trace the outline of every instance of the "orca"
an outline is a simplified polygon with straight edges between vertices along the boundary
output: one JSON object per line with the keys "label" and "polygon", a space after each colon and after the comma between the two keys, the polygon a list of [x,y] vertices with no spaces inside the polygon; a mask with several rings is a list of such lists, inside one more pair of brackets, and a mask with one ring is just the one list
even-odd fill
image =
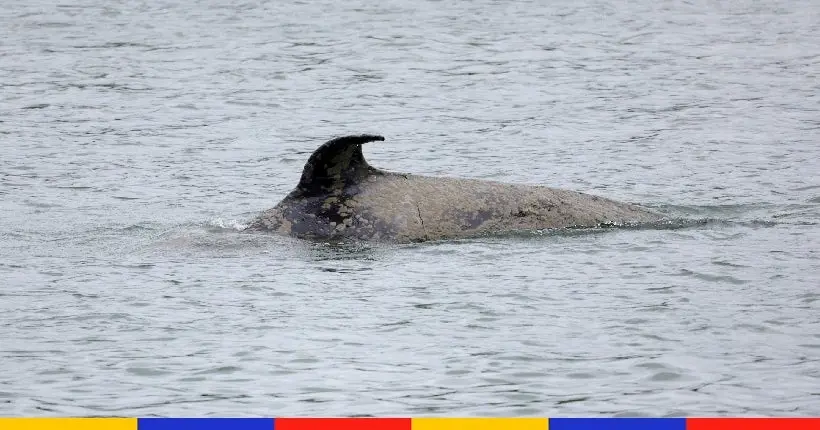
{"label": "orca", "polygon": [[523,231],[626,225],[660,221],[661,215],[643,207],[584,193],[538,185],[513,184],[483,180],[424,176],[383,171],[368,164],[362,153],[362,144],[385,139],[378,135],[353,135],[335,138],[323,144],[309,157],[296,188],[275,206],[256,217],[245,230],[274,232],[307,239],[412,242],[458,238]]}

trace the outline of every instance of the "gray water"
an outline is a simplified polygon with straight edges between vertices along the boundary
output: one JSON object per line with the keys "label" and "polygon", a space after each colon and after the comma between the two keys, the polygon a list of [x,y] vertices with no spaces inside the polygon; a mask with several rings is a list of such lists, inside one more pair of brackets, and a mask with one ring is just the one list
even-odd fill
{"label": "gray water", "polygon": [[[88,0],[64,3],[14,0],[4,3],[0,14],[0,415],[249,416],[318,415],[507,416],[820,415],[820,75],[820,5],[817,1],[653,2],[417,2],[136,2]],[[324,244],[239,231],[257,213],[272,206],[294,187],[309,154],[326,139],[349,133],[382,133],[388,141],[365,146],[365,156],[378,168],[409,173],[478,178],[561,187],[639,203],[669,214],[675,221],[661,227],[552,232],[408,245]]]}

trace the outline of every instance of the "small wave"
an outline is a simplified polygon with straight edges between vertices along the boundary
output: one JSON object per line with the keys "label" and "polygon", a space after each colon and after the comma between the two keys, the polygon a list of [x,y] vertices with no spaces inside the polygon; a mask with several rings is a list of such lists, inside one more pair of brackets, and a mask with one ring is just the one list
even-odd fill
{"label": "small wave", "polygon": [[220,218],[211,219],[205,224],[209,229],[217,231],[222,230],[237,231],[241,231],[248,227],[249,224],[242,223],[238,220],[234,219],[226,220],[220,217]]}
{"label": "small wave", "polygon": [[687,216],[700,216],[704,217],[725,216],[738,216],[747,214],[756,211],[769,211],[778,207],[775,203],[761,203],[733,204],[703,205],[664,205],[657,208],[662,211]]}
{"label": "small wave", "polygon": [[775,222],[759,220],[739,221],[726,220],[714,218],[667,218],[658,221],[642,223],[602,223],[595,226],[572,226],[560,228],[537,230],[519,230],[501,233],[487,233],[477,236],[477,238],[509,237],[528,238],[557,236],[562,237],[581,236],[601,234],[617,230],[666,230],[671,231],[707,227],[771,227],[779,224]]}
{"label": "small wave", "polygon": [[645,223],[614,225],[598,225],[597,229],[606,228],[633,229],[642,230],[675,230],[693,228],[704,226],[724,226],[728,227],[735,226],[760,227],[770,227],[779,224],[773,221],[759,220],[728,220],[716,218],[668,218],[662,220]]}

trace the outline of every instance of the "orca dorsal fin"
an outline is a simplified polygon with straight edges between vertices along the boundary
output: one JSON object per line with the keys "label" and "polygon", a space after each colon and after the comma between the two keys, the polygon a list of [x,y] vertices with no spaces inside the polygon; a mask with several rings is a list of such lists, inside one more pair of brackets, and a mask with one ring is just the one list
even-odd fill
{"label": "orca dorsal fin", "polygon": [[334,194],[342,191],[346,186],[357,183],[372,174],[379,174],[378,170],[370,166],[363,157],[361,145],[368,142],[385,140],[383,136],[375,135],[352,135],[333,139],[325,143],[315,150],[308,160],[304,168],[297,190],[304,194],[312,195],[324,193]]}

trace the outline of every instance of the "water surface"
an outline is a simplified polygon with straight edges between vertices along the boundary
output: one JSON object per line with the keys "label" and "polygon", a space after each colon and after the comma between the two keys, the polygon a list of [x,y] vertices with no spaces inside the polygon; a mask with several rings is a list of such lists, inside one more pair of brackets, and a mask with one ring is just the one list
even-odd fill
{"label": "water surface", "polygon": [[[815,1],[715,2],[407,2],[190,2],[183,5],[90,0],[74,3],[11,1],[0,12],[0,381],[0,415],[245,416],[321,415],[512,416],[819,415],[820,411],[820,179],[817,174],[820,155],[820,7]],[[272,206],[294,187],[309,154],[326,139],[348,133],[382,133],[388,141],[365,146],[372,165],[393,171],[557,186],[642,204],[694,222],[659,228],[556,232],[408,245],[326,244],[237,232],[257,213]]]}

